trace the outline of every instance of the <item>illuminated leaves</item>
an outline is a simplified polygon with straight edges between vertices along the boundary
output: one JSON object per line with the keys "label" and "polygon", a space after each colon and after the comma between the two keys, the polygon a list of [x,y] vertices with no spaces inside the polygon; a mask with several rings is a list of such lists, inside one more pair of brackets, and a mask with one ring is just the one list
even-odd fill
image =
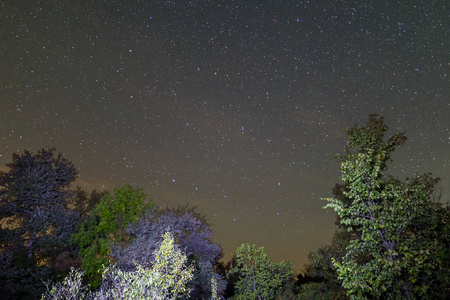
{"label": "illuminated leaves", "polygon": [[134,271],[125,271],[115,266],[107,267],[103,273],[102,284],[98,290],[92,293],[88,292],[85,286],[82,285],[82,272],[72,270],[62,283],[57,283],[42,296],[42,300],[59,299],[106,299],[110,300],[117,299],[131,300],[138,299],[153,299],[157,300],[170,299],[178,299],[182,297],[189,297],[190,290],[186,288],[186,284],[193,278],[194,269],[193,265],[188,265],[186,254],[182,252],[174,242],[173,236],[167,231],[163,236],[163,241],[158,246],[154,254],[155,260],[151,268],[137,264]]}
{"label": "illuminated leaves", "polygon": [[448,258],[448,248],[442,233],[448,234],[448,227],[445,229],[449,219],[449,212],[429,199],[437,180],[428,174],[416,177],[415,181],[403,182],[385,173],[388,169],[391,154],[397,146],[403,145],[407,138],[402,134],[397,134],[384,142],[384,135],[388,128],[383,122],[383,118],[372,115],[366,125],[362,127],[356,126],[348,130],[349,141],[346,148],[346,156],[337,156],[341,161],[342,179],[347,188],[343,193],[351,201],[350,205],[345,204],[340,199],[326,198],[326,208],[333,208],[349,231],[355,232],[355,236],[350,242],[344,257],[333,260],[340,279],[352,298],[359,299],[369,297],[385,297],[389,299],[408,298],[413,296],[422,298],[435,297],[432,292],[442,293],[438,278],[442,278],[441,274],[449,271],[442,266],[442,261]]}
{"label": "illuminated leaves", "polygon": [[93,286],[98,286],[101,280],[99,272],[103,265],[109,265],[111,246],[112,243],[128,241],[129,237],[125,230],[127,226],[141,218],[147,210],[151,209],[154,205],[148,200],[146,200],[146,196],[141,189],[133,190],[131,186],[125,185],[123,188],[117,188],[114,192],[114,197],[107,194],[103,196],[95,207],[89,218],[81,224],[76,234],[73,235],[73,240],[80,248],[79,254],[82,259],[82,265],[86,275],[91,278]]}
{"label": "illuminated leaves", "polygon": [[166,209],[150,211],[142,217],[139,221],[128,227],[126,231],[133,239],[127,244],[117,244],[113,246],[110,254],[121,268],[133,271],[134,267],[133,261],[142,264],[154,261],[154,251],[162,241],[162,237],[165,231],[170,231],[180,248],[184,249],[189,259],[195,263],[196,269],[193,280],[188,284],[192,291],[191,295],[195,298],[206,298],[210,293],[210,286],[211,278],[215,278],[219,294],[226,288],[226,281],[213,271],[214,266],[222,255],[222,250],[219,244],[212,241],[212,231],[209,225],[203,217],[195,212],[194,208],[188,208],[187,206],[174,209]]}

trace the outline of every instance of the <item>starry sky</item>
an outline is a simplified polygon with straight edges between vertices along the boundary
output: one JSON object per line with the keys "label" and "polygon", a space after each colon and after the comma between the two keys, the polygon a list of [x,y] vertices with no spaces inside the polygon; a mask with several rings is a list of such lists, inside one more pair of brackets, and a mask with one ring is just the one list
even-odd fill
{"label": "starry sky", "polygon": [[270,257],[276,260],[289,259],[301,270],[309,252],[330,242],[335,230],[333,211],[323,210],[320,197],[329,197],[333,186],[339,182],[339,165],[333,155],[343,152],[347,128],[356,123],[364,124],[372,112],[382,115],[390,128],[388,135],[405,131],[409,141],[394,154],[393,174],[402,178],[429,171],[440,178],[445,200],[450,198],[450,86],[449,82],[450,46],[448,4],[445,0],[427,1],[392,0],[356,1],[166,0],[83,1],[79,0],[43,1],[0,1],[0,170],[5,170],[12,153],[54,146],[79,169],[77,184],[88,190],[112,190],[125,184],[140,187],[160,206],[196,205],[212,225],[215,241],[220,242],[228,260],[241,241],[263,246]]}

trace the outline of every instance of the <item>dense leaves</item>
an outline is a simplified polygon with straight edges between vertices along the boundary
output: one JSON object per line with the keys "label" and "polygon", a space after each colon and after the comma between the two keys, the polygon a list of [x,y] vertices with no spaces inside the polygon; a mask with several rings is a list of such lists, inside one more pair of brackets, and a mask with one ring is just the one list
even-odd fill
{"label": "dense leaves", "polygon": [[136,263],[135,271],[123,271],[117,267],[105,271],[102,285],[95,298],[105,299],[176,299],[182,296],[189,296],[190,290],[186,288],[186,284],[193,278],[194,266],[188,264],[187,257],[174,242],[174,237],[167,231],[163,236],[163,241],[157,247],[154,253],[154,260],[151,264],[151,268],[146,268]]}
{"label": "dense leaves", "polygon": [[382,118],[372,115],[364,127],[355,126],[348,130],[349,141],[346,148],[346,155],[337,157],[341,160],[342,179],[346,187],[344,194],[351,202],[350,204],[335,198],[327,198],[329,208],[333,208],[339,216],[341,224],[345,225],[348,231],[355,233],[344,256],[334,258],[334,265],[343,284],[352,298],[358,299],[370,297],[396,299],[434,298],[444,293],[445,282],[442,274],[447,273],[445,266],[449,251],[445,238],[448,234],[449,213],[438,204],[431,201],[430,197],[437,180],[428,174],[417,175],[415,179],[404,182],[386,173],[392,152],[406,141],[404,134],[396,134],[384,142],[384,135],[388,128],[383,122]]}
{"label": "dense leaves", "polygon": [[131,186],[125,185],[124,187],[115,189],[113,196],[107,194],[102,197],[88,218],[80,226],[77,233],[73,235],[73,240],[80,248],[80,255],[82,259],[82,266],[86,275],[92,279],[93,286],[98,286],[101,281],[99,270],[104,266],[109,265],[111,259],[110,254],[112,244],[117,243],[125,244],[129,242],[129,237],[125,230],[129,224],[136,222],[149,210],[154,206],[147,198],[141,189],[133,190]]}
{"label": "dense leaves", "polygon": [[290,261],[284,261],[277,263],[269,259],[265,253],[263,247],[258,248],[254,245],[244,243],[238,247],[236,255],[236,266],[231,272],[239,277],[235,287],[236,289],[237,299],[275,299],[277,293],[281,292],[284,285],[288,284],[294,278],[293,265]]}
{"label": "dense leaves", "polygon": [[9,236],[14,238],[14,240],[21,239],[26,247],[28,257],[35,255],[44,257],[50,254],[52,246],[68,244],[70,237],[70,232],[73,225],[71,218],[66,216],[69,212],[66,207],[67,201],[71,195],[69,190],[67,189],[76,178],[77,172],[72,163],[67,160],[60,154],[55,158],[53,153],[54,149],[42,149],[35,155],[27,151],[22,155],[13,154],[13,162],[7,165],[10,170],[4,173],[0,173],[0,215],[10,229]]}
{"label": "dense leaves", "polygon": [[71,236],[78,220],[78,214],[68,209],[67,200],[71,198],[70,184],[76,179],[77,171],[71,162],[59,155],[55,157],[53,149],[42,149],[36,154],[26,151],[21,155],[13,154],[13,162],[7,165],[9,171],[0,173],[0,215],[1,221],[0,242],[1,246],[0,255],[0,277],[2,297],[15,298],[26,298],[40,286],[40,277],[49,277],[54,270],[50,268],[57,256],[69,246]]}
{"label": "dense leaves", "polygon": [[186,288],[186,283],[190,281],[193,277],[194,267],[188,264],[186,255],[182,252],[174,242],[173,236],[167,231],[163,236],[163,240],[158,246],[154,253],[155,260],[153,262],[151,268],[137,264],[134,271],[126,271],[122,270],[116,266],[108,267],[103,273],[103,279],[102,284],[99,289],[91,293],[87,291],[86,287],[82,285],[82,277],[83,273],[72,270],[68,277],[61,283],[57,283],[42,296],[42,300],[59,299],[100,299],[104,300],[109,299],[127,299],[131,300],[152,299],[159,300],[168,299],[178,299],[181,297],[189,297],[190,290]]}
{"label": "dense leaves", "polygon": [[67,300],[81,300],[86,299],[87,293],[87,288],[82,285],[82,279],[83,273],[76,270],[72,268],[66,278],[61,282],[56,282],[51,288],[46,282],[47,291],[42,294],[41,300],[58,300],[62,299]]}
{"label": "dense leaves", "polygon": [[117,244],[112,250],[111,255],[117,262],[118,266],[124,269],[130,270],[134,270],[134,262],[141,264],[148,263],[154,261],[154,249],[160,244],[164,231],[170,231],[175,238],[177,243],[186,253],[190,262],[194,263],[196,267],[193,281],[188,284],[192,292],[192,297],[200,299],[209,297],[211,293],[211,279],[215,280],[219,295],[225,288],[226,284],[225,280],[214,271],[214,267],[222,255],[222,250],[219,244],[212,242],[212,232],[204,217],[195,212],[194,208],[188,208],[187,206],[174,209],[167,209],[150,211],[136,223],[132,224],[126,231],[133,239],[129,246],[125,247],[121,244]]}
{"label": "dense leaves", "polygon": [[[434,192],[438,179],[428,174],[415,175],[412,179],[401,180],[388,174],[392,152],[407,141],[402,133],[384,139],[388,129],[382,118],[372,114],[364,126],[356,125],[348,130],[349,139],[344,154],[340,156],[343,183],[335,186],[333,198],[326,198],[328,208],[334,209],[337,214],[337,230],[331,245],[319,248],[317,252],[311,253],[305,276],[299,275],[295,288],[293,266],[289,261],[276,263],[268,258],[263,249],[247,244],[241,244],[232,260],[221,268],[222,249],[219,244],[213,242],[211,229],[206,219],[187,206],[174,209],[157,209],[140,189],[134,189],[129,185],[116,189],[113,194],[70,190],[70,184],[75,180],[77,172],[72,163],[61,156],[54,156],[55,149],[42,149],[35,155],[27,151],[22,155],[13,154],[13,163],[7,165],[8,171],[0,173],[0,299],[37,299],[46,286],[41,282],[56,281],[55,285],[44,294],[43,299],[188,299],[223,299],[223,294],[241,299],[292,299],[296,295],[297,299],[444,299],[450,294],[450,209],[436,200]],[[65,279],[60,281],[72,266],[82,270],[73,269]]]}

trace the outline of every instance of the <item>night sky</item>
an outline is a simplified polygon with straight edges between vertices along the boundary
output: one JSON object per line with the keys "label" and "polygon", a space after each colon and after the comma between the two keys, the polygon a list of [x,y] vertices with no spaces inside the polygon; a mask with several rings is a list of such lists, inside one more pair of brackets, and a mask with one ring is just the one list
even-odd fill
{"label": "night sky", "polygon": [[450,62],[449,9],[447,1],[312,1],[211,0],[123,1],[0,1],[0,170],[5,170],[13,152],[33,151],[54,146],[79,169],[77,184],[88,190],[112,190],[125,184],[140,187],[161,207],[190,204],[206,215],[228,259],[242,241],[265,247],[268,256],[276,260],[289,259],[301,270],[309,252],[330,242],[335,230],[334,211],[321,209],[326,204],[318,198],[331,196],[332,187],[339,182],[339,164],[333,155],[343,152],[347,128],[356,123],[364,124],[372,112],[383,115],[391,133],[406,132],[409,141],[395,152],[392,173],[402,178],[429,171],[440,178],[446,201],[450,196]]}

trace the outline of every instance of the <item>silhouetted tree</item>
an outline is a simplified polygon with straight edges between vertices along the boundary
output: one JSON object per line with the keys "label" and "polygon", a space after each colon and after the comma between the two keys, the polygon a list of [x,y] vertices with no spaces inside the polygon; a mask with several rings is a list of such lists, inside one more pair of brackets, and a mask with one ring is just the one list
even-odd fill
{"label": "silhouetted tree", "polygon": [[[90,194],[78,186],[77,187],[72,198],[70,198],[68,202],[68,206],[73,213],[78,213],[79,217],[78,223],[85,222],[89,218],[91,213],[102,197],[109,193],[105,191],[103,192],[98,192],[94,189]],[[69,274],[72,267],[77,269],[81,268],[81,259],[79,256],[79,249],[76,244],[72,244],[66,248],[65,246],[65,251],[60,253],[54,262],[53,267],[58,272],[63,276]]]}
{"label": "silhouetted tree", "polygon": [[101,198],[109,193],[105,191],[100,192],[96,190],[92,190],[90,194],[79,186],[78,185],[74,192],[74,196],[70,200],[69,205],[70,209],[79,212],[81,215],[81,219],[84,220],[88,218],[93,211],[96,205],[100,202]]}
{"label": "silhouetted tree", "polygon": [[219,262],[215,267],[216,272],[220,275],[227,280],[227,285],[223,295],[226,299],[228,299],[235,295],[235,285],[238,280],[239,279],[237,274],[233,274],[231,271],[236,265],[236,255],[233,255],[231,259],[229,261],[225,262]]}
{"label": "silhouetted tree", "polygon": [[70,243],[70,237],[74,230],[80,215],[67,208],[67,202],[71,197],[70,184],[76,179],[77,171],[71,162],[59,155],[54,156],[55,148],[49,149],[42,149],[35,155],[28,151],[20,155],[14,153],[12,157],[13,162],[7,165],[8,171],[0,173],[0,215],[2,227],[0,233],[0,273],[1,297],[10,299],[19,298],[24,299],[33,296],[42,285],[41,279],[50,278],[52,273],[50,267],[56,258]]}
{"label": "silhouetted tree", "polygon": [[300,284],[298,299],[347,299],[346,290],[342,287],[333,259],[339,260],[346,255],[346,248],[349,243],[351,235],[348,232],[341,230],[335,232],[331,245],[321,247],[315,252],[311,252],[309,255],[309,262],[306,266],[306,272],[305,277]]}

